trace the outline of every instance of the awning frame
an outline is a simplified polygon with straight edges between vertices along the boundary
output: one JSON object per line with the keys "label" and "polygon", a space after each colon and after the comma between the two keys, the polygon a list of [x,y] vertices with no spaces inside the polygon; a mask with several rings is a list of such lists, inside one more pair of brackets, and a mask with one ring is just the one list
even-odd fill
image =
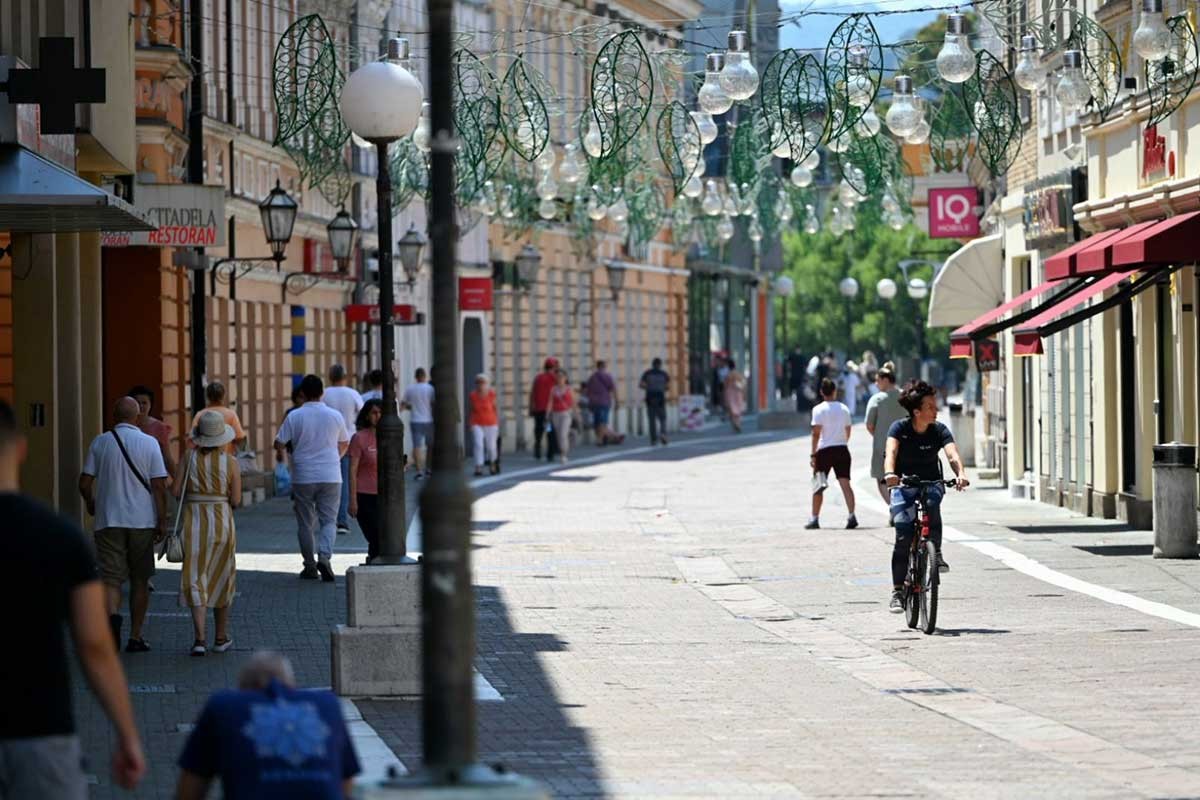
{"label": "awning frame", "polygon": [[1125,286],[1120,288],[1109,297],[1078,311],[1073,312],[1037,328],[1034,332],[1042,338],[1056,334],[1084,320],[1117,306],[1153,285],[1169,283],[1170,276],[1187,265],[1178,264],[1161,268],[1137,277]]}
{"label": "awning frame", "polygon": [[1075,279],[1073,283],[1065,287],[1055,295],[1007,318],[980,327],[968,334],[973,342],[988,338],[1011,328],[1035,317],[1049,308],[1069,298],[1085,288],[1093,282],[1093,276],[1083,276]]}

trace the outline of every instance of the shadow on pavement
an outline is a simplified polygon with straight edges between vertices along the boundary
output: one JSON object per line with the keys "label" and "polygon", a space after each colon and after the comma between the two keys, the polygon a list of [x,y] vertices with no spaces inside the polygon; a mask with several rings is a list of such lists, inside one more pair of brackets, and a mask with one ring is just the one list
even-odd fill
{"label": "shadow on pavement", "polygon": [[1022,534],[1069,534],[1073,533],[1090,534],[1104,534],[1134,532],[1138,530],[1124,523],[1114,522],[1108,523],[1101,522],[1097,523],[1053,523],[1042,525],[1015,525],[1005,526],[1010,530]]}
{"label": "shadow on pavement", "polygon": [[956,629],[936,629],[933,636],[955,637],[964,636],[993,635],[998,635],[1011,633],[1011,631],[1006,629],[966,628],[960,628]]}

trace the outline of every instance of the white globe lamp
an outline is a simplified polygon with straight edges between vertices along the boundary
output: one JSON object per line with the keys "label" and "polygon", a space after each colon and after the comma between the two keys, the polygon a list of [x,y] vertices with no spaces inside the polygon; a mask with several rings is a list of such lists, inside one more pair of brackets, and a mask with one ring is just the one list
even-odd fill
{"label": "white globe lamp", "polygon": [[854,278],[849,276],[842,279],[839,283],[839,291],[845,298],[853,298],[858,295],[859,287],[859,282]]}
{"label": "white globe lamp", "polygon": [[407,57],[408,46],[406,40],[394,38],[389,41],[387,58],[364,65],[351,74],[344,85],[339,102],[339,107],[343,118],[352,132],[373,143],[393,141],[414,132],[421,117],[423,88],[419,80],[400,63]]}
{"label": "white globe lamp", "polygon": [[883,300],[889,301],[895,298],[898,292],[898,288],[896,282],[889,278],[884,278],[879,280],[876,287],[878,296]]}

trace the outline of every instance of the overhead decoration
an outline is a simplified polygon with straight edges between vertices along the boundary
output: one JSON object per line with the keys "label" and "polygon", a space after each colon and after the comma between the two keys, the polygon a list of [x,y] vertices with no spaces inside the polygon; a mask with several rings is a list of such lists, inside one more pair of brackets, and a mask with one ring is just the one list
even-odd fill
{"label": "overhead decoration", "polygon": [[1179,15],[1166,20],[1165,27],[1170,36],[1170,44],[1165,54],[1159,60],[1145,61],[1145,82],[1148,93],[1150,110],[1145,123],[1147,127],[1159,124],[1179,107],[1189,95],[1197,83],[1197,72],[1200,62],[1196,33],[1187,15]]}
{"label": "overhead decoration", "polygon": [[484,185],[500,167],[507,143],[501,132],[502,126],[499,89],[495,75],[480,59],[466,49],[460,49],[453,55],[453,73],[455,94],[454,117],[455,131],[461,148],[455,162],[458,202],[465,206],[475,202]]}
{"label": "overhead decoration", "polygon": [[599,51],[593,66],[591,76],[591,110],[600,138],[599,152],[594,157],[606,159],[617,153],[635,137],[645,123],[654,97],[654,80],[651,62],[637,31],[627,30],[610,38]]}
{"label": "overhead decoration", "polygon": [[660,113],[656,124],[657,144],[667,176],[671,179],[675,192],[681,193],[685,182],[694,174],[702,153],[701,137],[696,121],[684,105],[677,101],[672,101]]}
{"label": "overhead decoration", "polygon": [[933,110],[929,140],[931,159],[941,172],[960,172],[965,168],[973,143],[973,127],[966,109],[958,93],[946,91],[942,96]]}
{"label": "overhead decoration", "polygon": [[1005,66],[987,51],[979,51],[974,75],[962,85],[960,94],[964,108],[977,134],[975,154],[995,178],[1003,175],[1015,160],[1020,147],[1021,137],[1021,125],[1015,84]]}
{"label": "overhead decoration", "polygon": [[[1077,12],[1068,12],[1070,33],[1062,44],[1062,51],[1078,50],[1082,55],[1082,72],[1090,90],[1089,107],[1098,114],[1101,120],[1106,119],[1116,104],[1121,89],[1124,67],[1120,49],[1106,30],[1084,14]],[[1043,49],[1048,48],[1043,40]]]}
{"label": "overhead decoration", "polygon": [[881,43],[874,25],[867,14],[852,14],[840,23],[831,36],[825,50],[824,69],[826,92],[830,109],[831,123],[828,138],[832,140],[852,130],[872,106],[877,95],[883,72],[883,55]]}
{"label": "overhead decoration", "polygon": [[545,103],[535,81],[530,76],[531,67],[519,56],[511,62],[500,87],[501,130],[509,148],[526,161],[532,162],[543,152],[550,140],[550,122]]}

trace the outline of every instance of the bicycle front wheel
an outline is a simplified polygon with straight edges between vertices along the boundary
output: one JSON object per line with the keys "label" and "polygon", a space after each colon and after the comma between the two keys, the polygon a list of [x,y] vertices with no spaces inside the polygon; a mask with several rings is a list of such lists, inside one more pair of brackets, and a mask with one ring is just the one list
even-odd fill
{"label": "bicycle front wheel", "polygon": [[920,561],[922,568],[920,575],[922,590],[920,594],[920,626],[922,631],[928,635],[933,633],[936,627],[936,621],[938,609],[938,587],[940,575],[936,550],[932,542],[927,540],[922,544]]}

